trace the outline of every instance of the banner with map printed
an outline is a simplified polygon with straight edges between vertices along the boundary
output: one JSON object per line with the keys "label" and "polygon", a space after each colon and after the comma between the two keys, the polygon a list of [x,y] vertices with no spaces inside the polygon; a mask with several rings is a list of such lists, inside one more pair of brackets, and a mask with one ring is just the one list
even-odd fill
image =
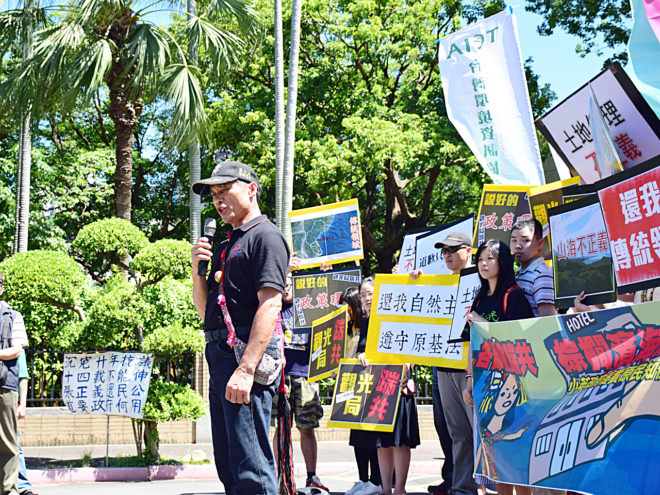
{"label": "banner with map printed", "polygon": [[360,430],[389,432],[393,431],[400,399],[400,387],[404,365],[386,364],[371,364],[365,367],[354,359],[341,361],[335,386],[328,425],[330,427],[339,427]]}
{"label": "banner with map printed", "polygon": [[64,354],[64,363],[62,397],[70,413],[78,414],[111,415],[126,416],[137,419],[142,418],[150,383],[153,360],[152,355],[135,352],[113,352],[92,354]]}
{"label": "banner with map printed", "polygon": [[323,263],[338,263],[363,259],[363,245],[358,202],[356,198],[346,201],[292,211],[289,215],[291,237],[290,242],[291,250],[301,261],[299,268],[308,268],[319,266]]}
{"label": "banner with map printed", "polygon": [[496,323],[476,323],[472,328],[471,341],[478,450],[475,463],[478,482],[485,477],[491,480],[599,495],[638,495],[657,493],[657,468],[660,464],[660,327],[658,320],[660,301],[642,304],[574,314]]}
{"label": "banner with map printed", "polygon": [[449,338],[453,318],[459,306],[457,294],[460,275],[422,275],[414,280],[408,275],[376,274],[368,331],[366,350],[366,357],[370,362],[399,364],[408,363],[463,369],[467,367],[467,343],[450,343]]}
{"label": "banner with map printed", "polygon": [[555,302],[559,308],[568,308],[573,306],[574,298],[584,291],[586,296],[585,304],[597,304],[614,301],[616,297],[612,266],[612,257],[609,240],[602,213],[601,207],[596,195],[553,208],[549,209],[552,242]]}
{"label": "banner with map printed", "polygon": [[424,228],[406,232],[403,240],[398,262],[398,274],[406,274],[415,269],[416,257],[416,238],[430,231],[430,228]]}
{"label": "banner with map printed", "polygon": [[340,360],[345,357],[346,347],[346,334],[348,319],[347,305],[345,305],[331,313],[313,322],[310,337],[310,355],[307,382],[318,381],[331,375],[331,373],[339,367]]}
{"label": "banner with map printed", "polygon": [[509,186],[486,184],[483,189],[476,227],[473,239],[473,247],[477,248],[484,242],[491,239],[495,239],[510,244],[510,236],[513,225],[520,218],[531,218],[528,197],[528,193],[532,186]]}
{"label": "banner with map printed", "polygon": [[433,228],[428,232],[417,236],[415,240],[416,244],[416,252],[415,268],[422,270],[424,274],[451,274],[451,271],[447,268],[440,249],[434,246],[445,239],[450,232],[462,232],[470,239],[474,230],[474,216],[470,215],[456,221],[438,226]]}
{"label": "banner with map printed", "polygon": [[324,272],[316,272],[293,275],[294,326],[294,333],[308,333],[313,321],[318,319],[343,306],[339,301],[342,294],[348,287],[359,287],[361,280],[361,271],[358,267],[354,269],[335,270]]}
{"label": "banner with map printed", "polygon": [[543,236],[546,240],[543,245],[543,255],[545,260],[552,260],[552,255],[551,244],[549,236],[550,232],[549,221],[547,211],[549,209],[563,204],[563,199],[562,188],[574,184],[580,184],[580,177],[572,177],[569,179],[563,180],[540,186],[534,187],[530,189],[528,199],[532,216],[540,223],[543,229]]}
{"label": "banner with map printed", "polygon": [[620,292],[630,292],[660,286],[660,157],[596,183],[610,242],[617,286]]}

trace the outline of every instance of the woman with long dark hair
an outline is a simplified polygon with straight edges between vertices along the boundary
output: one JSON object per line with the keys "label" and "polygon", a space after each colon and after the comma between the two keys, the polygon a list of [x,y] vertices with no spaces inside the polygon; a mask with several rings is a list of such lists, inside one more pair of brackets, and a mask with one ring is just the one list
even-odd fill
{"label": "woman with long dark hair", "polygon": [[[353,446],[358,467],[359,479],[352,488],[347,491],[344,495],[375,495],[381,493],[381,480],[377,449],[378,433],[373,431],[351,430],[349,444]],[[339,301],[348,304],[354,334],[359,331],[359,337],[355,354],[362,364],[366,363],[364,358],[369,320],[374,284],[374,277],[368,277],[362,281],[359,289],[348,288]],[[349,356],[353,357],[350,352]]]}
{"label": "woman with long dark hair", "polygon": [[[515,281],[514,258],[507,243],[496,240],[489,240],[478,247],[476,255],[478,271],[481,282],[481,287],[468,316],[468,322],[470,326],[475,322],[490,322],[509,321],[534,317],[532,309],[522,290]],[[484,459],[489,472],[494,465],[492,462],[493,442],[504,438],[502,432],[505,419],[509,422],[515,404],[522,391],[514,376],[504,380],[497,389],[493,410],[502,414],[490,416],[482,429],[484,441],[490,449],[487,453],[492,457]],[[496,485],[498,495],[512,495],[515,486],[517,495],[531,495],[531,488],[502,483]],[[463,396],[467,404],[474,406],[472,394],[473,379],[469,374]],[[497,400],[500,395],[503,405],[499,408]],[[511,399],[514,395],[516,400]]]}

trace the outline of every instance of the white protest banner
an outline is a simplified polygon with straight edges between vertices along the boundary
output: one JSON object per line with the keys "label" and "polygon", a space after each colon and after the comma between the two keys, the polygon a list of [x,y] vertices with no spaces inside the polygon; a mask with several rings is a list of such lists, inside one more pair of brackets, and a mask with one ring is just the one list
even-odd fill
{"label": "white protest banner", "polygon": [[116,415],[132,417],[137,419],[142,418],[148,392],[153,362],[152,355],[135,352],[106,352],[94,354],[65,354],[64,359],[63,384],[63,399],[70,412],[76,414]]}
{"label": "white protest banner", "polygon": [[468,315],[472,306],[473,302],[481,288],[481,283],[476,265],[461,270],[457,294],[457,306],[450,329],[448,340],[451,342],[461,340],[462,334],[466,324]]}
{"label": "white protest banner", "polygon": [[444,240],[451,232],[460,232],[466,234],[467,238],[471,240],[474,230],[474,218],[472,214],[457,221],[433,228],[430,232],[420,235],[416,239],[416,253],[415,268],[422,270],[424,274],[439,274],[437,275],[451,274],[451,271],[447,268],[439,248],[435,245]]}
{"label": "white protest banner", "polygon": [[419,230],[406,233],[403,240],[398,263],[398,273],[403,274],[410,273],[415,268],[416,258],[416,238],[421,235],[427,233],[430,229],[421,229]]}
{"label": "white protest banner", "polygon": [[441,39],[439,51],[439,66],[448,115],[454,125],[495,184],[508,184],[535,185],[544,183],[543,169],[535,131],[518,38],[515,16],[511,13],[504,11]]}
{"label": "white protest banner", "polygon": [[536,125],[549,143],[559,154],[565,163],[581,176],[584,184],[590,184],[601,178],[597,172],[594,139],[590,126],[590,85],[597,100],[624,169],[628,169],[645,161],[660,155],[660,121],[618,63],[614,63],[536,121]]}
{"label": "white protest banner", "polygon": [[372,362],[389,363],[411,363],[464,369],[467,364],[468,346],[464,343],[448,343],[450,328],[457,306],[458,275],[422,275],[414,280],[409,275],[389,275],[377,274],[374,283],[373,301],[370,316],[366,350],[366,358]]}

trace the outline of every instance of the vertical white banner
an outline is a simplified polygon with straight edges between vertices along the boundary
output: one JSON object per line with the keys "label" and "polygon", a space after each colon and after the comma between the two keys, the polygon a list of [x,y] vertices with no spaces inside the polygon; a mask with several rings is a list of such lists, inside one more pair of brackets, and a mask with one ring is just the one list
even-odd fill
{"label": "vertical white banner", "polygon": [[519,43],[515,16],[507,10],[440,39],[439,65],[448,116],[473,153],[496,184],[515,184],[528,185],[545,183],[539,149],[535,131]]}

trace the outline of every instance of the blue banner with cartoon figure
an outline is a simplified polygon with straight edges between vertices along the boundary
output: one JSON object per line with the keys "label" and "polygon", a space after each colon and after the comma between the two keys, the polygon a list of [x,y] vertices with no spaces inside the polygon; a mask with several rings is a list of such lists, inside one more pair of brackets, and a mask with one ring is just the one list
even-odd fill
{"label": "blue banner with cartoon figure", "polygon": [[476,475],[498,482],[547,487],[589,494],[608,495],[657,493],[656,467],[660,465],[660,311],[660,301],[583,313],[499,323],[475,323],[470,334],[474,382],[476,453]]}

